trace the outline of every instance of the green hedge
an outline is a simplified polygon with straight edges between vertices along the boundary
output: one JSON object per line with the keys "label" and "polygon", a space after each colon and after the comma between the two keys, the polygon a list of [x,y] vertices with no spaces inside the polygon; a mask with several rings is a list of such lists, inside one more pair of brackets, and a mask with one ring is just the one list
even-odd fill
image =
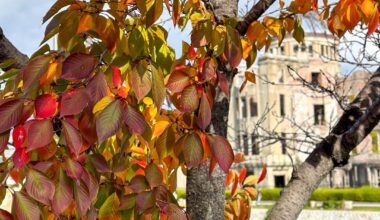
{"label": "green hedge", "polygon": [[[315,190],[309,200],[322,201],[337,201],[346,200],[359,201],[376,202],[380,202],[380,188],[374,188],[366,186],[365,187],[355,188],[328,189],[328,188],[324,189],[322,188]],[[262,200],[276,200],[279,198],[281,189],[277,188],[272,189],[261,189],[262,195]]]}

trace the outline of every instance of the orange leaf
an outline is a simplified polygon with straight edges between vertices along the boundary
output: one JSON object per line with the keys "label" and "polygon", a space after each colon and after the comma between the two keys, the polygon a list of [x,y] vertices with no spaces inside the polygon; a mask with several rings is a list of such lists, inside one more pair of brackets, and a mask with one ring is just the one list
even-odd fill
{"label": "orange leaf", "polygon": [[265,178],[267,173],[267,169],[266,164],[263,163],[263,168],[260,176],[257,182],[258,183],[259,183],[265,179],[263,178]]}
{"label": "orange leaf", "polygon": [[240,173],[239,178],[239,182],[242,183],[243,183],[244,178],[245,180],[246,174],[247,172],[245,167],[243,167]]}
{"label": "orange leaf", "polygon": [[92,29],[94,25],[94,20],[92,15],[88,13],[86,13],[82,15],[79,21],[78,26],[77,33],[80,33],[85,32]]}

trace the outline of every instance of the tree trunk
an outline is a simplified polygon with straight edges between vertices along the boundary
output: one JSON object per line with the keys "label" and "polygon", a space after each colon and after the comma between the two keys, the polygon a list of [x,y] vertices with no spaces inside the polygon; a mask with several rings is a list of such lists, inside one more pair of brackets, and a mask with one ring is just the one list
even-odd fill
{"label": "tree trunk", "polygon": [[[224,220],[224,211],[225,175],[217,164],[210,177],[209,168],[208,163],[199,169],[194,168],[187,171],[186,200],[187,205],[186,209],[192,219],[201,220],[205,219],[220,220]],[[211,123],[210,127],[211,131],[226,138],[227,136],[227,130],[229,107],[229,97],[224,96],[222,92],[217,88],[215,102],[213,106]],[[204,0],[205,5],[220,19],[222,16],[233,17],[237,16],[238,4],[238,0]],[[230,87],[232,83],[233,74],[224,72],[229,80]]]}
{"label": "tree trunk", "polygon": [[0,26],[0,62],[2,62],[8,59],[16,59],[16,63],[9,67],[8,69],[13,68],[21,68],[25,65],[28,60],[28,57],[24,54],[23,54],[13,46],[9,40],[7,39],[3,33],[3,31]]}
{"label": "tree trunk", "polygon": [[329,135],[320,143],[316,147],[306,160],[293,173],[291,180],[281,193],[280,198],[270,212],[268,219],[275,220],[288,220],[296,219],[302,210],[312,192],[318,187],[320,183],[329,173],[333,169],[338,166],[344,166],[348,161],[350,152],[367,136],[378,123],[380,119],[380,67],[351,104],[348,110],[342,115],[337,124]]}

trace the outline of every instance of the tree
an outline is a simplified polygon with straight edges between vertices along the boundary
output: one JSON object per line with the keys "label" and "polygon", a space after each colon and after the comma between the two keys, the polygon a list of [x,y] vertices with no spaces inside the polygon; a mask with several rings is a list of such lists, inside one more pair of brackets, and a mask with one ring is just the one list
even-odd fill
{"label": "tree", "polygon": [[[237,18],[238,5],[236,0],[178,1],[92,0],[88,1],[58,0],[43,18],[44,23],[49,21],[41,47],[29,60],[12,46],[1,32],[0,51],[1,68],[5,71],[0,77],[2,81],[0,108],[0,148],[2,153],[7,148],[10,134],[13,153],[10,157],[4,156],[1,191],[11,190],[13,198],[13,216],[18,219],[38,219],[40,215],[51,217],[57,216],[96,219],[128,219],[134,216],[153,218],[186,219],[187,215],[178,205],[174,197],[177,169],[185,170],[188,176],[187,195],[187,212],[194,219],[248,218],[250,197],[256,193],[252,187],[266,175],[245,177],[244,168],[239,175],[230,169],[235,157],[226,138],[229,91],[237,67],[244,58],[248,66],[253,64],[258,50],[268,47],[272,38],[278,38],[280,43],[287,32],[292,34],[297,41],[302,42],[304,34],[300,17],[310,11],[319,11],[333,33],[340,37],[347,31],[354,29],[359,22],[368,26],[368,36],[376,32],[379,20],[379,4],[373,0],[354,1],[342,0],[337,3],[324,2],[320,10],[316,0],[304,1],[296,0],[285,6],[284,1],[279,1],[280,13],[275,16],[262,16],[275,1],[271,0],[259,0],[241,20]],[[377,75],[373,76],[367,86],[345,113],[331,135],[318,145],[307,161],[297,169],[279,201],[270,214],[271,219],[295,219],[312,191],[330,170],[345,163],[351,149],[364,138],[378,122]],[[176,60],[174,52],[166,40],[167,32],[158,22],[165,10],[169,12],[173,25],[183,29],[187,24],[192,27],[191,42],[183,42],[182,56]],[[239,184],[241,187],[224,206],[225,173],[229,173],[227,183],[233,182],[233,192]],[[5,185],[9,176],[23,188],[16,192]],[[57,35],[58,50],[51,50],[45,41]],[[245,83],[254,81],[254,73],[247,73]],[[1,215],[11,219],[10,214],[2,209]]]}

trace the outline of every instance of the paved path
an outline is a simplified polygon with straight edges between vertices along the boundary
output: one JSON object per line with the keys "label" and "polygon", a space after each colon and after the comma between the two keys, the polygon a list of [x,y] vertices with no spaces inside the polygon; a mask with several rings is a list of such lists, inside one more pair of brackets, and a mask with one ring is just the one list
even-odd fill
{"label": "paved path", "polygon": [[[297,220],[380,220],[380,212],[368,211],[357,211],[325,210],[303,210]],[[252,209],[251,216],[250,220],[264,220],[267,212],[267,209]]]}

